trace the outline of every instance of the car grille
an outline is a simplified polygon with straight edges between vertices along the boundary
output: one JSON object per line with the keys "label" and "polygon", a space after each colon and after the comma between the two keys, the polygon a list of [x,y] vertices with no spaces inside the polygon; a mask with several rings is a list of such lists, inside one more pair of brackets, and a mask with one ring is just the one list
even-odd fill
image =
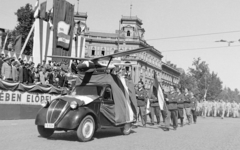
{"label": "car grille", "polygon": [[58,100],[54,100],[50,105],[48,109],[46,119],[47,119],[47,123],[54,123],[54,124],[58,123],[58,122],[65,113],[65,112],[69,110],[70,106],[68,102],[60,99],[56,99]]}

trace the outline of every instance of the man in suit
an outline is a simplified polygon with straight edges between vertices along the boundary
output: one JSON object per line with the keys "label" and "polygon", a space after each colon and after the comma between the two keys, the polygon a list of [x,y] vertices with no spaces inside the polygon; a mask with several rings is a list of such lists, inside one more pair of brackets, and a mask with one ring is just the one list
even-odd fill
{"label": "man in suit", "polygon": [[57,76],[59,80],[59,86],[62,87],[66,87],[67,79],[65,74],[67,71],[63,69],[62,69],[60,73],[60,74],[57,75]]}

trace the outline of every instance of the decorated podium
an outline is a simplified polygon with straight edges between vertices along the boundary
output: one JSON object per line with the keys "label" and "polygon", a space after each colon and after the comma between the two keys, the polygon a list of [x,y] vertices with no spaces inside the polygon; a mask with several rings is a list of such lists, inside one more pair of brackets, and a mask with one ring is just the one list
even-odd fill
{"label": "decorated podium", "polygon": [[34,119],[37,113],[41,107],[41,104],[40,106],[42,100],[46,100],[50,101],[58,97],[58,96],[67,94],[67,90],[65,89],[60,89],[55,87],[51,85],[36,85],[38,84],[28,85],[9,81],[1,80],[0,81],[0,120],[22,119]]}

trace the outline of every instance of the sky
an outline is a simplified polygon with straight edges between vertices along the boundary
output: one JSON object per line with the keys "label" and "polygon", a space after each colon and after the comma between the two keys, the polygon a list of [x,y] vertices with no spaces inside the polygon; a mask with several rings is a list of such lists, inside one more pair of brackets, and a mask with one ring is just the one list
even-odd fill
{"label": "sky", "polygon": [[[240,89],[240,42],[238,41],[240,38],[240,0],[154,0],[79,0],[79,12],[88,12],[88,17],[87,24],[91,31],[108,32],[115,32],[118,28],[118,23],[122,15],[125,16],[130,16],[130,6],[132,3],[132,16],[138,16],[143,22],[142,26],[145,30],[145,39],[150,45],[154,46],[157,50],[161,51],[164,57],[162,61],[170,61],[186,71],[191,67],[193,60],[199,57],[209,65],[210,71],[215,71],[223,82],[223,86],[230,87],[232,90],[236,88]],[[36,0],[1,0],[0,10],[0,28],[13,29],[17,23],[16,17],[14,14],[18,8],[28,3],[35,5]],[[203,34],[228,32],[231,31],[237,31],[224,34],[215,34],[203,36],[194,36],[186,38],[180,38],[160,39],[163,38],[174,37]],[[215,42],[222,39],[228,41],[234,41],[229,47],[227,42]],[[50,9],[52,5],[52,0],[48,0],[48,9]],[[71,3],[77,5],[77,0],[67,0]],[[208,48],[209,47],[221,47],[219,48]],[[199,48],[207,48],[209,49],[197,49]],[[77,7],[74,8],[77,12]]]}

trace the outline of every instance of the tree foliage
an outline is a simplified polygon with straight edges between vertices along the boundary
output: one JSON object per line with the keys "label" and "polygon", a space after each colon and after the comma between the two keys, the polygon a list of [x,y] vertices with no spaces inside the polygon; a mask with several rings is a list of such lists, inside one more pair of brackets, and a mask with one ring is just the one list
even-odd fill
{"label": "tree foliage", "polygon": [[205,98],[208,100],[212,100],[217,99],[219,95],[222,91],[222,82],[216,73],[210,71],[208,64],[204,61],[201,60],[201,58],[198,58],[193,60],[192,67],[189,68],[189,72],[187,73],[182,73],[180,78],[180,82],[181,86],[191,89],[198,97],[199,99],[203,99]]}
{"label": "tree foliage", "polygon": [[[11,41],[12,43],[18,35],[22,35],[22,45],[23,45],[29,33],[34,22],[33,12],[33,8],[31,4],[27,4],[24,6],[19,8],[15,14],[17,17],[17,22],[18,22],[14,30],[13,31],[9,31],[8,34],[9,34],[8,37],[7,43],[5,48],[6,50],[8,45]],[[24,54],[29,55],[33,54],[32,53],[33,45],[33,34],[32,34],[27,44],[25,49]],[[4,43],[7,33],[4,33],[2,39],[2,43]]]}

